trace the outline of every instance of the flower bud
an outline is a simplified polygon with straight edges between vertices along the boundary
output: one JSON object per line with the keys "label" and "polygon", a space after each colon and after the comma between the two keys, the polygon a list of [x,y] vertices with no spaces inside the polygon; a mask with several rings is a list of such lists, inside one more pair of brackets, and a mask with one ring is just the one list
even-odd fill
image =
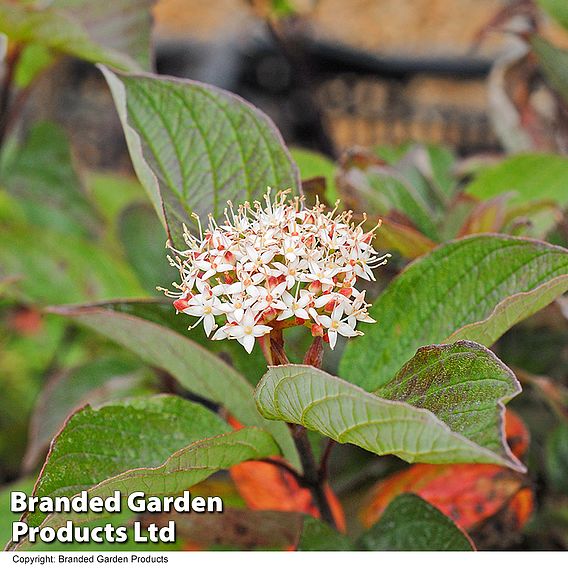
{"label": "flower bud", "polygon": [[263,322],[267,323],[274,320],[278,315],[279,312],[275,309],[271,307],[266,309],[263,313],[261,318]]}
{"label": "flower bud", "polygon": [[177,312],[182,312],[188,307],[189,303],[187,298],[179,298],[173,302],[173,305]]}
{"label": "flower bud", "polygon": [[311,293],[315,294],[319,294],[322,290],[322,286],[321,282],[317,281],[314,281],[309,284],[308,289]]}
{"label": "flower bud", "polygon": [[331,301],[327,303],[324,307],[324,310],[329,313],[331,313],[337,305],[337,300],[331,300]]}
{"label": "flower bud", "polygon": [[324,330],[322,326],[315,323],[311,325],[311,332],[312,336],[316,337],[320,337],[324,335]]}

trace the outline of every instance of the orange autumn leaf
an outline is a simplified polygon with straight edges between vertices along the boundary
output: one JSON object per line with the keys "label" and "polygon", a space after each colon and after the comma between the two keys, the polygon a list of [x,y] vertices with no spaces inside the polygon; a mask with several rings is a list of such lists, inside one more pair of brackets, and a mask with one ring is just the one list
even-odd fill
{"label": "orange autumn leaf", "polygon": [[509,504],[508,510],[513,517],[512,521],[517,530],[523,527],[528,521],[534,509],[534,498],[532,489],[527,487],[528,488],[521,489]]}
{"label": "orange autumn leaf", "polygon": [[[532,490],[525,487],[526,482],[523,476],[507,468],[488,464],[458,464],[444,465],[416,464],[405,470],[397,473],[378,483],[371,491],[360,513],[361,523],[367,527],[373,525],[380,517],[388,505],[397,495],[407,492],[415,493],[432,504],[454,520],[459,527],[466,530],[471,530],[505,509],[513,515],[515,522],[511,524],[518,529],[524,525],[530,516],[533,506]],[[518,416],[508,410],[506,421],[506,437],[513,451],[519,458],[528,448],[528,431]]]}
{"label": "orange autumn leaf", "polygon": [[[248,508],[255,510],[263,510],[297,512],[307,514],[316,518],[320,517],[319,511],[315,505],[309,489],[300,486],[292,474],[273,464],[256,461],[247,461],[230,468],[230,474],[241,496],[244,500]],[[337,497],[329,485],[325,485],[325,492],[338,528],[343,533],[346,529],[344,511]],[[233,429],[238,430],[244,426],[231,415],[227,415],[226,419]],[[275,461],[285,462],[279,456],[271,458]]]}
{"label": "orange autumn leaf", "polygon": [[[292,474],[275,465],[263,462],[249,461],[233,466],[230,470],[231,476],[248,508],[255,510],[264,510],[298,512],[310,515],[316,518],[320,517],[319,511],[315,505],[309,489],[300,486]],[[338,528],[343,533],[346,529],[343,507],[330,487],[326,485],[325,492]],[[281,458],[272,458],[276,460],[281,460]]]}
{"label": "orange autumn leaf", "polygon": [[519,416],[514,412],[510,410],[506,411],[505,433],[507,442],[513,454],[520,459],[522,458],[528,449],[530,441],[530,435],[526,426]]}

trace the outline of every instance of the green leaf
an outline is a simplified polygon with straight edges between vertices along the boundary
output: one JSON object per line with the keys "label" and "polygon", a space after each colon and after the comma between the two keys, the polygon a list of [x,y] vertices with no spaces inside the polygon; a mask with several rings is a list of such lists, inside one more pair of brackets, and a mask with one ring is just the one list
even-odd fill
{"label": "green leaf", "polygon": [[471,540],[455,525],[453,521],[427,502],[415,494],[404,494],[399,496],[394,500],[389,505],[378,522],[362,535],[356,544],[357,548],[370,551],[474,551]]}
{"label": "green leaf", "polygon": [[[54,441],[34,490],[35,496],[73,496],[110,478],[137,468],[157,468],[179,450],[197,441],[226,433],[231,429],[221,418],[201,405],[187,401],[180,397],[159,395],[151,397],[142,397],[108,405],[96,410],[88,406],[74,414],[68,421]],[[47,516],[44,512],[36,511],[23,516],[30,526],[39,526]]]}
{"label": "green leaf", "polygon": [[295,465],[299,463],[294,444],[286,427],[281,424],[271,424],[262,418],[255,407],[251,385],[236,371],[219,358],[188,338],[158,324],[130,315],[95,306],[62,306],[50,309],[56,313],[66,316],[100,333],[137,354],[148,364],[164,369],[177,379],[183,387],[194,393],[211,401],[222,405],[241,422],[247,425],[259,426],[270,431],[280,446],[283,454]]}
{"label": "green leaf", "polygon": [[484,200],[492,198],[509,191],[513,192],[509,203],[516,205],[542,199],[552,200],[563,206],[568,205],[568,193],[566,189],[568,182],[568,158],[562,156],[549,154],[519,154],[506,159],[498,165],[483,169],[465,189],[466,193]]}
{"label": "green leaf", "polygon": [[29,44],[23,49],[16,66],[14,77],[15,84],[20,88],[26,88],[39,74],[53,63],[55,59],[50,50],[43,46],[38,44]]}
{"label": "green leaf", "polygon": [[[158,467],[136,467],[105,479],[88,490],[89,499],[96,496],[106,498],[118,489],[125,498],[132,492],[143,489],[147,497],[156,496],[175,495],[207,478],[218,470],[227,469],[243,461],[260,459],[277,453],[278,449],[272,438],[267,432],[254,428],[245,428],[240,430],[196,441],[173,453]],[[98,514],[90,513],[52,513],[42,522],[42,526],[61,527],[68,520],[78,524],[100,519],[111,514],[102,512]],[[71,462],[76,451],[72,449],[61,455],[60,460]],[[80,488],[75,486],[70,494],[76,494]],[[58,445],[54,445],[53,452],[54,457]],[[35,488],[39,495],[40,486]],[[64,438],[65,430],[59,442]],[[22,542],[19,546],[26,544]]]}
{"label": "green leaf", "polygon": [[521,391],[520,386],[510,370],[487,349],[471,342],[459,342],[452,345],[437,345],[421,348],[389,385],[375,394],[369,393],[343,380],[311,367],[291,365],[271,367],[258,386],[255,395],[259,410],[266,418],[299,424],[323,434],[341,443],[352,443],[379,455],[394,454],[409,462],[444,463],[494,463],[520,470],[525,470],[507,446],[503,432],[504,404]]}
{"label": "green leaf", "polygon": [[366,336],[350,341],[341,362],[339,375],[371,391],[388,382],[420,346],[466,338],[489,346],[512,326],[541,309],[568,290],[568,251],[563,248],[532,240],[499,235],[478,235],[447,243],[411,264],[393,281],[370,309],[370,315],[379,321],[375,324],[362,326]]}
{"label": "green leaf", "polygon": [[291,154],[299,169],[303,180],[320,176],[325,178],[326,182],[326,196],[327,200],[330,204],[334,204],[338,197],[338,193],[336,185],[335,178],[337,167],[333,161],[320,153],[302,148],[291,148]]}
{"label": "green leaf", "polygon": [[0,488],[0,509],[3,513],[0,517],[0,546],[2,546],[11,539],[12,531],[12,523],[17,522],[20,515],[16,513],[12,513],[10,507],[10,499],[12,491],[22,491],[27,494],[31,494],[34,484],[33,478],[26,478],[17,481],[9,485],[5,485]]}
{"label": "green leaf", "polygon": [[237,204],[247,199],[258,199],[267,191],[267,185],[277,190],[291,188],[295,194],[299,192],[300,183],[297,169],[278,131],[268,117],[244,100],[229,92],[194,81],[160,77],[148,74],[132,75],[113,73],[103,66],[102,70],[110,87],[126,137],[135,170],[165,225],[174,244],[182,246],[182,224],[196,225],[190,214],[195,213],[203,218],[210,213],[217,219],[223,218],[227,199]]}
{"label": "green leaf", "polygon": [[554,488],[568,495],[568,424],[562,423],[550,433],[547,440],[546,447],[546,462],[545,460],[547,474],[551,484]]}
{"label": "green leaf", "polygon": [[116,257],[106,248],[76,236],[26,225],[12,225],[4,222],[0,227],[0,263],[5,271],[21,278],[17,285],[17,292],[26,301],[38,302],[48,304],[85,301],[116,297],[142,296],[144,293],[136,277],[122,260]]}
{"label": "green leaf", "polygon": [[207,337],[201,326],[188,330],[189,318],[175,313],[171,300],[164,298],[142,298],[144,299],[118,300],[102,302],[82,307],[96,307],[117,312],[123,314],[128,314],[165,327],[183,336],[205,348],[209,352],[220,355],[225,362],[229,362],[251,385],[255,386],[266,371],[266,361],[259,346],[257,344],[250,355],[236,341],[213,341]]}
{"label": "green leaf", "polygon": [[140,281],[150,293],[156,294],[156,285],[167,286],[177,277],[175,271],[169,264],[167,260],[165,243],[166,235],[154,211],[149,205],[142,203],[136,203],[127,207],[121,214],[118,220],[118,229],[119,237],[125,251],[128,262],[136,272]]}
{"label": "green leaf", "polygon": [[0,176],[3,185],[18,201],[30,223],[36,226],[48,227],[62,231],[86,236],[96,231],[96,213],[83,190],[82,183],[74,168],[69,141],[63,129],[56,124],[45,122],[33,125],[22,147],[12,151],[3,161]]}
{"label": "green leaf", "polygon": [[148,376],[135,366],[119,359],[104,358],[95,360],[52,376],[41,392],[32,415],[29,428],[29,442],[24,460],[24,468],[28,471],[32,470],[52,439],[60,429],[66,418],[76,410],[86,404],[100,404],[128,396],[144,393],[148,388],[143,388]]}
{"label": "green leaf", "polygon": [[455,192],[458,187],[453,171],[456,161],[456,157],[450,149],[440,145],[432,144],[428,144],[425,148],[427,153],[428,159],[422,172],[424,176],[442,192],[446,196],[451,197]]}
{"label": "green leaf", "polygon": [[300,540],[297,550],[302,551],[343,551],[352,549],[352,545],[348,538],[340,534],[325,523],[312,517],[306,516],[304,519]]}
{"label": "green leaf", "polygon": [[93,2],[89,0],[53,0],[44,7],[27,2],[16,2],[9,0],[0,0],[0,31],[17,43],[35,43],[47,48],[92,62],[104,63],[125,70],[149,69],[151,61],[150,55],[151,7],[155,0],[116,0],[112,2]]}
{"label": "green leaf", "polygon": [[563,0],[537,0],[538,5],[544,10],[562,26],[568,30],[568,4]]}
{"label": "green leaf", "polygon": [[113,173],[103,173],[102,172],[87,172],[86,179],[86,184],[88,191],[97,207],[109,223],[115,223],[119,215],[123,210],[134,202],[144,202],[146,195],[140,183],[134,175],[124,175]]}
{"label": "green leaf", "polygon": [[385,214],[395,211],[401,213],[409,218],[424,235],[433,240],[437,240],[438,236],[435,224],[432,219],[433,215],[432,209],[416,186],[412,185],[402,174],[392,170],[384,170],[376,168],[370,168],[365,175],[369,186],[369,201],[384,200],[386,208],[381,211],[379,206],[378,214]]}

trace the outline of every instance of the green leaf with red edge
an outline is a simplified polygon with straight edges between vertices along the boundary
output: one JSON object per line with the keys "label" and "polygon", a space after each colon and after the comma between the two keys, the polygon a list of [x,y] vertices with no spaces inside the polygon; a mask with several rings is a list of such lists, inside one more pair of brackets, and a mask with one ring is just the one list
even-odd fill
{"label": "green leaf with red edge", "polygon": [[[186,446],[172,454],[158,467],[142,467],[128,470],[113,477],[107,478],[88,490],[89,498],[98,496],[104,499],[119,490],[124,497],[133,491],[144,489],[146,496],[156,496],[175,495],[207,478],[218,471],[229,468],[235,464],[246,460],[263,458],[273,454],[279,450],[271,435],[266,431],[253,427],[248,427],[241,430],[209,437],[204,437]],[[40,526],[49,526],[57,528],[63,525],[68,519],[77,524],[100,519],[101,513],[66,514],[62,513],[51,513]]]}
{"label": "green leaf with red edge", "polygon": [[[208,477],[219,469],[226,469],[241,461],[260,458],[278,453],[278,447],[269,433],[256,428],[245,428],[236,432],[229,431],[229,426],[218,416],[201,406],[178,397],[159,396],[133,399],[106,406],[96,410],[86,407],[72,416],[54,441],[34,489],[34,495],[41,497],[61,495],[74,496],[86,489],[89,497],[99,496],[104,499],[119,490],[124,501],[130,493],[142,489],[147,496],[175,495]],[[69,520],[78,524],[102,519],[112,513],[45,513],[37,511],[24,514],[23,520],[31,526],[47,526],[58,528]],[[28,545],[27,540],[12,544],[12,549]]]}
{"label": "green leaf with red edge", "polygon": [[148,74],[117,74],[101,67],[111,90],[126,137],[133,165],[157,212],[167,228],[174,245],[183,247],[182,224],[195,227],[194,212],[203,218],[210,213],[217,219],[223,219],[227,201],[232,200],[236,204],[246,200],[259,199],[267,192],[267,185],[281,191],[289,188],[298,195],[301,186],[298,170],[274,124],[264,113],[234,94],[203,83]]}
{"label": "green leaf with red edge", "polygon": [[408,266],[387,288],[370,309],[370,313],[379,323],[360,325],[365,336],[349,341],[340,365],[340,376],[371,391],[387,383],[420,346],[434,343],[467,339],[489,346],[511,327],[550,303],[568,289],[568,250],[539,241],[501,235],[479,235],[450,242],[441,246]]}
{"label": "green leaf with red edge", "polygon": [[403,494],[398,497],[390,504],[380,521],[361,536],[355,544],[356,548],[372,551],[382,550],[411,551],[469,551],[474,550],[473,544],[467,535],[460,530],[451,520],[437,509],[416,495],[410,494]]}
{"label": "green leaf with red edge", "polygon": [[102,334],[138,355],[148,364],[163,369],[172,375],[186,389],[212,402],[222,405],[240,421],[246,425],[258,426],[269,430],[280,445],[284,456],[294,465],[299,466],[298,456],[290,434],[285,426],[268,422],[262,418],[255,407],[251,386],[243,376],[230,366],[212,353],[187,337],[159,324],[137,316],[135,304],[127,304],[135,314],[120,313],[107,307],[103,305],[61,306],[49,309],[54,313],[65,316]]}
{"label": "green leaf with red edge", "polygon": [[480,233],[495,233],[500,231],[505,223],[506,213],[506,204],[511,195],[506,193],[491,199],[479,203],[473,210],[464,222],[458,233],[457,237]]}
{"label": "green leaf with red edge", "polygon": [[376,238],[376,247],[380,249],[396,250],[406,258],[411,259],[415,259],[429,252],[435,248],[437,244],[413,227],[390,220],[384,219]]}
{"label": "green leaf with red edge", "polygon": [[376,393],[369,393],[351,384],[312,367],[297,365],[271,367],[256,389],[255,396],[258,408],[266,418],[300,424],[342,443],[352,443],[379,455],[394,454],[409,462],[446,463],[472,462],[499,464],[520,471],[525,469],[506,444],[503,423],[504,404],[521,391],[520,386],[511,371],[483,346],[471,342],[461,341],[451,345],[437,345],[421,348],[389,384]]}
{"label": "green leaf with red edge", "polygon": [[[178,396],[158,395],[130,399],[105,405],[98,409],[87,406],[72,415],[55,438],[34,489],[35,496],[75,495],[121,473],[137,468],[158,467],[175,452],[197,441],[229,432],[230,428],[220,417],[199,404],[187,401]],[[23,515],[29,526],[40,526],[47,514],[37,510]]]}

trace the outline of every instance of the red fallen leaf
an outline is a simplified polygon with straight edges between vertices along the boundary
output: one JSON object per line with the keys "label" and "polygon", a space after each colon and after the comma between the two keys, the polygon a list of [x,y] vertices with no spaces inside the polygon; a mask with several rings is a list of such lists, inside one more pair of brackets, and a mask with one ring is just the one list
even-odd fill
{"label": "red fallen leaf", "polygon": [[[249,509],[256,510],[286,511],[308,514],[316,518],[320,517],[319,511],[315,505],[310,491],[306,487],[301,487],[293,475],[282,468],[269,463],[256,461],[247,461],[230,468],[230,474],[240,494]],[[329,485],[325,485],[325,493],[331,508],[337,526],[340,531],[345,532],[346,528],[345,518],[342,506],[337,497]],[[230,414],[226,420],[236,431],[244,426]],[[277,456],[272,458],[275,461],[286,462],[281,458]]]}
{"label": "red fallen leaf", "polygon": [[[505,509],[508,515],[512,515],[512,520],[506,525],[517,530],[523,526],[530,516],[533,506],[532,490],[525,487],[525,477],[507,468],[488,464],[459,464],[443,465],[417,464],[378,483],[371,491],[360,513],[361,522],[366,527],[373,525],[380,517],[387,506],[397,495],[407,492],[415,493],[432,504],[454,520],[459,527],[465,530],[474,529]],[[514,453],[519,457],[527,450],[529,437],[527,429],[519,417],[508,410],[506,421],[506,431],[507,439]]]}

